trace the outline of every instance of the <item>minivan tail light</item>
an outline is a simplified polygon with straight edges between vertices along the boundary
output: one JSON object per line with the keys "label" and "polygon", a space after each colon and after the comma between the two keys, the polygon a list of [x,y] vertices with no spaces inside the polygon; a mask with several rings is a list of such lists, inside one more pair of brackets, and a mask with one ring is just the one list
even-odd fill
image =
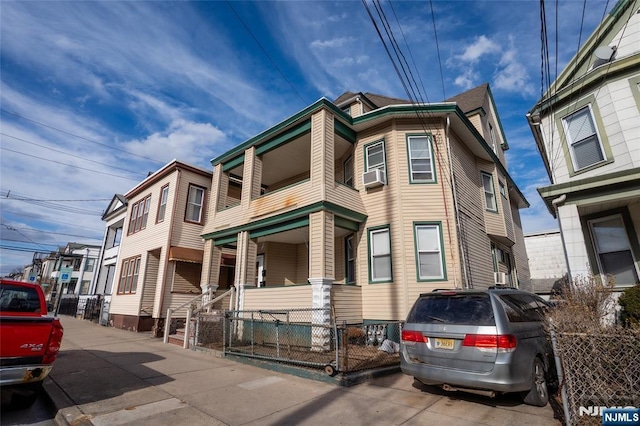
{"label": "minivan tail light", "polygon": [[510,334],[502,335],[472,334],[467,334],[464,339],[462,344],[463,346],[490,349],[497,349],[498,352],[510,352],[516,349],[517,344],[517,340],[515,336]]}
{"label": "minivan tail light", "polygon": [[410,342],[427,343],[428,341],[428,337],[423,335],[423,333],[419,331],[411,330],[404,330],[402,331],[402,335],[401,337],[403,342]]}

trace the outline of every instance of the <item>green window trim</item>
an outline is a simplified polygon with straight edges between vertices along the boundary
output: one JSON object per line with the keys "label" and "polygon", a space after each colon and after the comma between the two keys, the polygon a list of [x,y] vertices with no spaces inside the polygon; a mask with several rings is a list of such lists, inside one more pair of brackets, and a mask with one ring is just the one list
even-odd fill
{"label": "green window trim", "polygon": [[[393,281],[392,249],[391,244],[391,234],[390,225],[386,224],[388,225],[384,225],[367,228],[367,245],[368,267],[368,278],[369,284],[373,284],[392,283]],[[372,234],[377,233],[386,229],[389,240],[389,278],[385,277],[374,281],[373,275],[372,248]]]}
{"label": "green window trim", "polygon": [[[436,167],[435,167],[433,143],[433,135],[430,133],[420,133],[416,134],[405,134],[408,166],[409,180],[409,184],[433,184],[437,183]],[[422,138],[426,136],[428,143],[429,161],[430,167],[431,179],[424,179],[416,180],[413,176],[416,172],[412,170],[412,162],[410,142],[412,138]]]}
{"label": "green window trim", "polygon": [[[419,221],[413,222],[414,244],[414,249],[416,264],[416,278],[417,282],[436,282],[447,281],[446,259],[445,255],[442,225],[442,221]],[[420,257],[418,232],[418,228],[422,226],[427,227],[436,227],[439,241],[438,241],[441,275],[437,277],[422,278],[420,271]]]}
{"label": "green window trim", "polygon": [[[611,149],[599,109],[594,95],[590,95],[576,103],[561,110],[555,114],[555,121],[561,143],[562,150],[569,173],[570,177],[578,175],[611,163],[614,161]],[[589,108],[594,120],[594,124],[599,143],[602,150],[603,160],[577,170],[574,166],[574,159],[569,142],[564,123],[566,118],[586,107]]]}

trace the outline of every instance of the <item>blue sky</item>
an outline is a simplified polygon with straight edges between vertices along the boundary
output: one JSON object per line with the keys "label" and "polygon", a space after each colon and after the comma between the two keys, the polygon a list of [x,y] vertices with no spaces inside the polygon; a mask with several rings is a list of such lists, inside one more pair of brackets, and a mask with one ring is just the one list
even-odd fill
{"label": "blue sky", "polygon": [[[407,97],[371,21],[362,1],[235,2],[17,2],[1,1],[0,6],[1,105],[0,144],[0,276],[31,262],[33,251],[51,251],[69,241],[100,244],[104,230],[100,217],[115,193],[125,193],[152,172],[174,158],[211,170],[210,159],[291,115],[324,96],[332,100],[345,91],[372,92],[399,98]],[[534,188],[549,184],[524,115],[540,96],[540,7],[538,1],[439,1],[427,2],[384,1],[381,5],[405,54],[411,52],[428,101],[438,102],[485,82],[490,83],[510,148],[507,153],[508,169],[532,206],[521,212],[525,233],[557,228]],[[561,70],[616,2],[590,1],[560,1],[557,5],[558,48],[556,56],[556,3],[547,4],[547,32],[551,43],[552,67]]]}

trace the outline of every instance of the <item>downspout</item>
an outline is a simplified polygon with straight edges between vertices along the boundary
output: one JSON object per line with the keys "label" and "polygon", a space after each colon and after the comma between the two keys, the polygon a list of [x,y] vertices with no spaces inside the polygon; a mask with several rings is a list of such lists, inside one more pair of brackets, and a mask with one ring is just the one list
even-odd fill
{"label": "downspout", "polygon": [[[449,132],[450,134],[450,119],[448,113],[446,117],[445,140],[446,138],[447,153],[449,160],[450,177],[452,185],[452,193],[454,201],[455,222],[458,235],[459,250],[461,258],[461,267],[464,278],[464,288],[469,288],[468,283],[468,279],[466,267],[466,260],[464,252],[461,228],[459,218],[459,207],[457,199],[457,193],[451,152]],[[458,287],[457,280],[457,273],[454,277],[454,283],[456,288]],[[454,268],[454,273],[455,275],[456,268]]]}
{"label": "downspout", "polygon": [[[162,317],[164,300],[165,296],[165,291],[167,278],[167,274],[169,262],[169,255],[171,244],[174,218],[176,213],[177,201],[178,197],[177,195],[180,187],[181,175],[181,170],[177,167],[177,173],[176,186],[174,194],[174,198],[173,202],[171,218],[171,225],[169,228],[167,241],[165,253],[165,262],[163,274],[163,279],[161,283],[161,295],[159,304],[158,319],[159,321]],[[168,324],[163,325],[168,328],[169,324]],[[142,302],[142,296],[141,298],[141,304]]]}
{"label": "downspout", "polygon": [[572,279],[571,273],[565,240],[561,221],[559,215],[559,206],[565,202],[567,197],[566,194],[563,194],[551,201],[554,208],[558,222],[559,229],[560,231],[561,241],[563,248],[563,252],[567,269],[567,275],[569,284],[571,284],[573,280]]}

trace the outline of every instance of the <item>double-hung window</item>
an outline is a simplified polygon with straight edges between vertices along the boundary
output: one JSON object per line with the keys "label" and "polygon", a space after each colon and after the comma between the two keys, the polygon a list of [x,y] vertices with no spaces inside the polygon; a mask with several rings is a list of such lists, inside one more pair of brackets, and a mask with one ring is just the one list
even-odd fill
{"label": "double-hung window", "polygon": [[132,209],[129,226],[128,233],[132,234],[146,228],[147,221],[149,212],[151,199],[151,194],[143,199],[133,204]]}
{"label": "double-hung window", "polygon": [[414,224],[415,236],[418,280],[440,280],[445,278],[445,272],[442,248],[441,230],[439,224],[423,223]]}
{"label": "double-hung window", "polygon": [[567,116],[562,119],[565,130],[566,136],[571,158],[573,163],[574,170],[577,171],[601,162],[605,160],[602,145],[598,136],[591,108],[587,105],[578,111]]}
{"label": "double-hung window", "polygon": [[366,171],[370,171],[375,169],[379,169],[385,172],[386,164],[384,141],[380,141],[367,145],[365,148]]}
{"label": "double-hung window", "polygon": [[157,217],[157,222],[163,222],[164,220],[166,209],[168,198],[169,189],[169,185],[167,185],[163,187],[162,186]]}
{"label": "double-hung window", "polygon": [[201,223],[203,216],[203,208],[205,189],[196,185],[190,184],[189,186],[185,219],[186,221],[191,222]]}
{"label": "double-hung window", "polygon": [[493,177],[491,174],[485,172],[481,172],[483,187],[485,198],[485,206],[488,211],[497,212],[497,208],[495,192]]}
{"label": "double-hung window", "polygon": [[118,294],[133,294],[136,292],[140,266],[141,256],[130,258],[123,260],[119,285],[118,288]]}
{"label": "double-hung window", "polygon": [[407,139],[409,160],[410,180],[413,183],[435,182],[433,163],[433,158],[431,146],[431,137],[424,135],[426,136],[408,136]]}
{"label": "double-hung window", "polygon": [[390,240],[390,231],[389,227],[369,229],[369,249],[370,279],[371,282],[386,282],[391,281],[392,277],[391,247]]}
{"label": "double-hung window", "polygon": [[356,280],[355,275],[355,239],[353,233],[345,238],[345,263],[346,267],[345,276],[345,283],[355,283]]}
{"label": "double-hung window", "polygon": [[624,224],[623,217],[619,214],[591,220],[588,222],[593,242],[595,254],[600,273],[605,276],[610,276],[614,279],[617,286],[632,285],[638,283],[638,273],[636,269],[634,257],[631,248],[627,231]]}

